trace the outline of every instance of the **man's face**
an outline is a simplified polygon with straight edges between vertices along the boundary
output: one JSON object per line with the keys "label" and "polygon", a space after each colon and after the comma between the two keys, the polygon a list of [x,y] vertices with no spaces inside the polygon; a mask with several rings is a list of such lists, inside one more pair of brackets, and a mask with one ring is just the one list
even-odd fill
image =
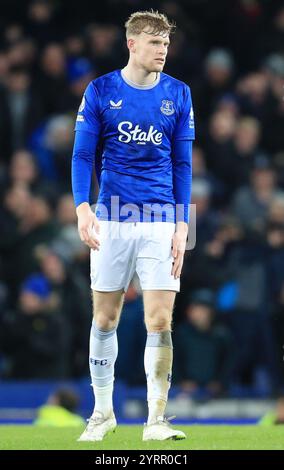
{"label": "man's face", "polygon": [[155,35],[145,32],[143,32],[134,38],[132,45],[131,50],[134,55],[135,61],[137,66],[142,68],[148,72],[161,72],[164,66],[168,50],[168,47],[170,43],[168,35]]}

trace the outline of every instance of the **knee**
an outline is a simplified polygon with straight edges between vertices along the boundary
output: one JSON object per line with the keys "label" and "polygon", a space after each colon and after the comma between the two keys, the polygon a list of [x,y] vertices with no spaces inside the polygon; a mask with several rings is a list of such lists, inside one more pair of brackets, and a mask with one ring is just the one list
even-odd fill
{"label": "knee", "polygon": [[117,319],[115,314],[109,314],[105,312],[100,312],[100,311],[94,313],[94,318],[96,326],[99,330],[109,331],[117,327]]}
{"label": "knee", "polygon": [[159,308],[161,309],[157,309],[153,312],[150,312],[149,314],[145,316],[145,322],[147,330],[148,333],[153,332],[171,331],[171,319],[172,315],[170,311],[169,310],[164,308]]}

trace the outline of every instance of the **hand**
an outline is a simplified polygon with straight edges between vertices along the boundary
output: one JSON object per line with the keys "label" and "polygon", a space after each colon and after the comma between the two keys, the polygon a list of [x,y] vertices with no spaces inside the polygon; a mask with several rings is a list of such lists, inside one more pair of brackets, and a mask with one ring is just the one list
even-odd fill
{"label": "hand", "polygon": [[180,221],[177,225],[176,230],[172,238],[172,255],[174,259],[173,265],[172,267],[171,274],[177,279],[180,277],[182,268],[187,238],[188,227],[186,223]]}
{"label": "hand", "polygon": [[96,216],[90,207],[89,203],[82,203],[77,207],[76,211],[78,218],[78,230],[80,238],[86,245],[95,250],[99,250],[100,243],[98,238],[95,234],[99,234],[99,229],[100,229],[98,220]]}

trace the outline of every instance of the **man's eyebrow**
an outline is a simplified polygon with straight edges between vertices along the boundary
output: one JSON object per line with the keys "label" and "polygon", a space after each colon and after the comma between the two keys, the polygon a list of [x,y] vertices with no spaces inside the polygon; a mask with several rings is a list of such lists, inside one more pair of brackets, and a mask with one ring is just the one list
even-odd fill
{"label": "man's eyebrow", "polygon": [[152,40],[161,42],[165,43],[164,42],[170,43],[170,41],[165,40],[161,38],[160,39],[156,37],[153,37]]}
{"label": "man's eyebrow", "polygon": [[160,38],[156,35],[157,36],[152,35],[154,36],[150,39],[153,41],[158,41],[163,43],[166,42],[168,46],[170,43],[170,41],[168,40],[165,41],[165,39],[161,37]]}

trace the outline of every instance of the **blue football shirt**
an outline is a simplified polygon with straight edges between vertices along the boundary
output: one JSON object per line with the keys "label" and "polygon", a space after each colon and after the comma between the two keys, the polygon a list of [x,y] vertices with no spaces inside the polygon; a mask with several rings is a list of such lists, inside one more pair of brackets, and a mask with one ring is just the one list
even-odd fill
{"label": "blue football shirt", "polygon": [[[84,94],[77,116],[75,130],[89,133],[96,137],[101,151],[101,163],[97,157],[96,168],[100,187],[97,205],[97,214],[100,220],[125,220],[131,216],[131,220],[149,220],[149,214],[153,220],[153,206],[155,213],[155,221],[160,214],[164,221],[165,207],[173,207],[178,203],[188,204],[190,194],[185,194],[177,200],[173,183],[175,170],[173,148],[183,141],[190,141],[194,139],[194,120],[190,89],[186,84],[164,73],[157,74],[157,79],[153,84],[146,86],[135,85],[126,78],[120,69],[91,81]],[[175,211],[166,210],[167,221],[175,221]],[[182,185],[182,174],[180,180]],[[185,171],[190,167],[186,166]]]}

